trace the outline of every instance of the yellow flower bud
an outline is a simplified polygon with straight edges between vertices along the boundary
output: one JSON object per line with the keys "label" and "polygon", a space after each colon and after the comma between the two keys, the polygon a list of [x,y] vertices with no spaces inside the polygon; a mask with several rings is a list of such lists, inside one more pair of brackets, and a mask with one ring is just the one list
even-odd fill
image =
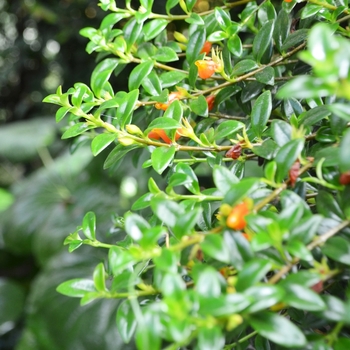
{"label": "yellow flower bud", "polygon": [[143,134],[143,133],[139,127],[133,124],[129,124],[125,126],[125,128],[129,134],[134,135],[138,135],[142,136]]}
{"label": "yellow flower bud", "polygon": [[175,39],[177,39],[175,40],[181,43],[187,43],[188,41],[188,39],[181,33],[176,31],[173,34]]}

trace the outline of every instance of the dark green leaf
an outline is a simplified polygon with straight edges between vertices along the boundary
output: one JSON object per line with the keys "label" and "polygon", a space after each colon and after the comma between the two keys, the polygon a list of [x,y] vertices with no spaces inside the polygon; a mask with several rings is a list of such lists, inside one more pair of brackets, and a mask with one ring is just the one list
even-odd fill
{"label": "dark green leaf", "polygon": [[321,249],[324,254],[333,259],[344,264],[349,265],[350,265],[350,242],[346,239],[342,237],[331,237],[325,244]]}
{"label": "dark green leaf", "polygon": [[260,62],[262,58],[269,46],[272,39],[272,36],[274,28],[274,20],[269,20],[271,21],[266,22],[257,34],[254,39],[253,44],[253,54],[257,61]]}
{"label": "dark green leaf", "polygon": [[253,328],[262,336],[272,341],[285,347],[301,347],[306,345],[306,339],[303,333],[289,320],[282,316],[273,313],[267,312],[263,312],[251,315],[250,319],[250,323]]}
{"label": "dark green leaf", "polygon": [[262,93],[255,102],[251,114],[251,122],[254,133],[258,138],[261,138],[263,132],[269,119],[271,112],[272,108],[271,91],[267,91]]}
{"label": "dark green leaf", "polygon": [[304,144],[304,139],[295,139],[290,141],[280,148],[276,155],[275,160],[277,164],[277,168],[276,181],[281,182],[285,177],[290,169],[292,165],[298,158],[303,148]]}
{"label": "dark green leaf", "polygon": [[99,63],[96,67],[92,73],[91,78],[91,88],[97,98],[102,97],[101,94],[104,89],[106,84],[110,77],[113,71],[117,66],[119,64],[119,60],[114,58],[107,58]]}
{"label": "dark green leaf", "polygon": [[144,79],[149,75],[152,70],[154,65],[153,61],[145,61],[147,62],[143,62],[135,67],[131,72],[129,76],[128,82],[129,90],[131,90],[138,89]]}
{"label": "dark green leaf", "polygon": [[201,247],[204,253],[209,256],[217,260],[225,263],[229,263],[230,261],[230,252],[227,247],[223,239],[220,235],[212,234],[210,234],[205,236],[205,240],[201,243]]}
{"label": "dark green leaf", "polygon": [[250,59],[244,59],[236,64],[233,69],[231,74],[233,75],[231,76],[238,76],[250,71],[254,69],[259,67],[257,63],[254,60]]}
{"label": "dark green leaf", "polygon": [[187,44],[186,53],[186,58],[190,65],[191,65],[198,56],[201,50],[202,49],[206,39],[206,31],[204,26],[198,26],[196,31],[191,35]]}

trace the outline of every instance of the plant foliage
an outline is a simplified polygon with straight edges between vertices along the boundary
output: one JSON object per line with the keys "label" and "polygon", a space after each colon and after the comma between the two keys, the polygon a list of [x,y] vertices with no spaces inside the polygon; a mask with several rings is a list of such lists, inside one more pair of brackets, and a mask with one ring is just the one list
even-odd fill
{"label": "plant foliage", "polygon": [[[166,185],[158,181],[159,176],[149,176],[148,191],[137,200],[121,221],[126,236],[124,240],[111,244],[99,241],[95,214],[88,211],[79,227],[64,241],[71,253],[83,245],[107,249],[106,259],[98,263],[90,279],[78,276],[59,285],[57,290],[64,295],[81,298],[81,306],[99,299],[123,299],[116,315],[116,327],[126,344],[133,339],[139,350],[175,349],[244,349],[250,345],[256,348],[349,349],[350,307],[348,281],[350,258],[349,202],[350,164],[350,132],[347,128],[350,118],[350,51],[347,1],[272,2],[247,0],[224,3],[207,11],[201,11],[200,1],[166,0],[163,12],[153,12],[153,0],[141,0],[138,9],[125,0],[125,8],[118,7],[114,0],[101,0],[99,5],[107,14],[99,28],[83,28],[80,33],[89,40],[86,50],[90,53],[97,52],[98,63],[91,75],[90,86],[78,82],[64,93],[60,87],[43,101],[59,105],[55,120],[68,120],[63,139],[90,137],[92,154],[96,155],[108,148],[110,152],[103,167],[112,169],[131,153],[147,155],[142,167],[149,168],[166,179]],[[131,67],[127,91],[114,91],[113,81],[127,66]],[[184,14],[172,14],[178,4]],[[203,174],[211,180],[204,188]]]}

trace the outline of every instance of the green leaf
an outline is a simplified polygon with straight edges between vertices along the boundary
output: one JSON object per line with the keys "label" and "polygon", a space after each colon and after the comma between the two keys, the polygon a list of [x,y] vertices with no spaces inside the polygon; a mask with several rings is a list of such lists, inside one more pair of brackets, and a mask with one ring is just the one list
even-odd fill
{"label": "green leaf", "polygon": [[223,194],[227,193],[230,189],[232,185],[236,184],[240,181],[239,180],[231,171],[226,168],[222,166],[216,165],[213,169],[213,179],[216,186],[222,194]]}
{"label": "green leaf", "polygon": [[136,200],[136,202],[134,202],[131,208],[133,210],[140,210],[148,207],[149,205],[150,207],[150,202],[153,197],[153,194],[151,193],[147,193],[145,194]]}
{"label": "green leaf", "polygon": [[238,35],[234,35],[230,37],[227,42],[227,46],[230,52],[234,55],[240,58],[243,52],[243,47],[242,42],[239,36]]}
{"label": "green leaf", "polygon": [[135,17],[131,19],[130,19],[125,25],[123,29],[124,34],[124,38],[127,45],[127,52],[129,52],[131,48],[137,40],[142,32],[143,22],[138,23],[136,18]]}
{"label": "green leaf", "polygon": [[256,80],[264,84],[273,86],[275,82],[274,77],[275,79],[275,72],[273,68],[271,67],[266,67],[265,69],[260,72],[259,72],[256,74],[255,75]]}
{"label": "green leaf", "polygon": [[90,292],[94,292],[96,291],[93,280],[85,279],[72,279],[62,283],[58,286],[56,290],[60,293],[71,297],[83,297],[86,293]]}
{"label": "green leaf", "polygon": [[153,96],[157,96],[161,95],[162,91],[162,88],[160,80],[157,73],[153,70],[152,70],[148,76],[142,81],[142,85],[145,90],[149,95]]}
{"label": "green leaf", "polygon": [[300,115],[299,122],[300,124],[309,125],[313,125],[320,121],[321,120],[329,116],[331,113],[327,107],[322,105],[323,106],[318,106]]}
{"label": "green leaf", "polygon": [[259,146],[254,146],[252,150],[254,154],[258,155],[260,157],[270,160],[274,158],[279,148],[277,144],[273,140],[269,139],[267,139]]}
{"label": "green leaf", "polygon": [[171,72],[166,72],[161,74],[160,77],[159,76],[163,88],[168,88],[174,86],[179,83],[188,76],[186,73],[175,71],[169,71]]}
{"label": "green leaf", "polygon": [[259,63],[269,46],[271,42],[274,28],[274,20],[269,20],[271,21],[266,22],[254,38],[252,51],[254,56]]}
{"label": "green leaf", "polygon": [[99,63],[95,68],[92,73],[91,78],[91,88],[95,95],[95,96],[99,98],[102,97],[101,94],[104,89],[106,84],[110,77],[114,69],[118,66],[119,62],[119,60],[114,58],[107,58]]}
{"label": "green leaf", "polygon": [[157,173],[162,174],[165,169],[169,166],[173,159],[176,151],[175,145],[170,147],[159,147],[155,149],[152,153],[151,158],[152,162],[152,166]]}
{"label": "green leaf", "polygon": [[191,64],[192,64],[199,54],[202,49],[206,39],[206,30],[204,26],[198,26],[196,31],[193,32],[188,41],[186,51],[186,58],[190,65]]}
{"label": "green leaf", "polygon": [[94,285],[97,291],[102,292],[106,291],[105,278],[105,270],[104,265],[102,262],[98,264],[94,270],[93,275],[93,277]]}
{"label": "green leaf", "polygon": [[342,237],[336,236],[338,237],[331,237],[325,244],[321,249],[323,253],[324,254],[329,257],[337,261],[347,265],[350,265],[350,241]]}
{"label": "green leaf", "polygon": [[307,248],[304,243],[294,239],[287,244],[286,248],[287,250],[291,255],[306,261],[312,261],[313,259],[313,257],[311,253]]}
{"label": "green leaf", "polygon": [[263,132],[269,119],[271,112],[272,108],[271,91],[267,91],[262,93],[255,102],[251,114],[251,124],[255,135],[259,138],[261,138]]}
{"label": "green leaf", "polygon": [[272,306],[282,301],[285,295],[285,292],[283,288],[279,286],[266,284],[263,284],[250,287],[244,291],[244,295],[252,301],[248,307],[246,311],[250,313],[254,313],[262,310],[266,310],[267,308]]}
{"label": "green leaf", "polygon": [[145,24],[142,30],[142,31],[144,35],[144,39],[145,41],[149,41],[153,39],[158,35],[165,29],[169,22],[165,19],[153,19]]}
{"label": "green leaf", "polygon": [[165,47],[165,46],[159,48],[153,58],[154,59],[157,61],[162,62],[171,62],[176,61],[179,59],[176,52],[171,48],[169,47]]}
{"label": "green leaf", "polygon": [[231,20],[229,12],[224,11],[222,8],[218,7],[216,7],[215,10],[215,17],[219,25],[223,31],[227,31],[227,30],[231,25]]}
{"label": "green leaf", "polygon": [[315,313],[321,317],[331,321],[338,322],[345,322],[349,323],[349,316],[346,305],[343,301],[336,297],[332,295],[328,295],[324,294],[326,295],[322,295],[322,298],[325,303],[327,307],[326,310],[325,310]]}
{"label": "green leaf", "polygon": [[120,247],[116,246],[112,246],[109,250],[108,257],[109,267],[114,275],[116,276],[118,275],[126,269],[130,268],[135,262],[135,260],[131,254],[127,251]]}
{"label": "green leaf", "polygon": [[225,344],[225,338],[220,327],[218,326],[213,326],[215,327],[208,328],[200,327],[198,333],[198,349],[205,350],[222,350]]}
{"label": "green leaf", "polygon": [[15,199],[15,197],[8,191],[2,188],[0,188],[0,212],[5,210],[11,206]]}
{"label": "green leaf", "polygon": [[276,181],[281,182],[285,177],[293,164],[297,159],[303,149],[304,143],[304,139],[295,139],[290,141],[280,148],[277,153],[275,160],[277,164],[277,168]]}
{"label": "green leaf", "polygon": [[300,29],[290,34],[283,43],[282,47],[281,48],[282,52],[284,52],[288,50],[290,48],[296,46],[306,40],[308,35],[309,30],[307,29]]}
{"label": "green leaf", "polygon": [[131,72],[129,76],[128,82],[129,90],[131,90],[138,89],[144,79],[149,75],[152,70],[154,65],[153,61],[147,61],[141,63],[134,68]]}
{"label": "green leaf", "polygon": [[301,310],[312,311],[320,311],[325,309],[326,305],[323,301],[319,295],[309,288],[298,284],[285,284],[282,286],[286,289],[286,294],[283,300],[286,304],[293,307]]}
{"label": "green leaf", "polygon": [[116,317],[116,322],[118,330],[119,333],[125,343],[129,343],[136,329],[137,322],[129,300],[125,300],[119,305]]}
{"label": "green leaf", "polygon": [[233,120],[230,121],[225,121],[221,123],[220,123],[215,132],[215,139],[217,140],[221,139],[226,138],[231,135],[242,129],[245,125],[241,122]]}
{"label": "green leaf", "polygon": [[106,148],[116,139],[116,135],[115,134],[107,133],[104,133],[100,134],[94,138],[91,144],[91,149],[94,156],[96,156]]}
{"label": "green leaf", "polygon": [[350,170],[350,159],[349,155],[350,143],[350,130],[348,129],[347,129],[342,139],[341,139],[339,151],[339,167],[341,172],[346,172]]}
{"label": "green leaf", "polygon": [[183,214],[183,210],[179,205],[179,204],[173,201],[154,197],[151,201],[151,206],[152,210],[157,217],[167,225],[170,227],[174,227],[177,223],[178,218]]}
{"label": "green leaf", "polygon": [[220,276],[218,272],[214,268],[210,266],[206,266],[200,271],[198,275],[195,279],[196,291],[199,295],[206,297],[212,297],[214,298],[220,296],[221,292]]}
{"label": "green leaf", "polygon": [[182,126],[179,122],[173,119],[166,117],[159,117],[151,122],[148,127],[145,131],[145,134],[149,132],[153,129],[157,128],[165,130],[171,130],[181,128]]}
{"label": "green leaf", "polygon": [[282,316],[273,313],[267,312],[262,312],[260,313],[251,315],[249,320],[252,327],[262,336],[272,341],[285,347],[301,347],[306,345],[306,339],[303,333],[289,320]]}
{"label": "green leaf", "polygon": [[91,129],[95,128],[95,126],[94,125],[90,125],[84,122],[78,122],[65,131],[62,136],[62,139],[66,139],[74,137],[79,135]]}
{"label": "green leaf", "polygon": [[272,136],[278,145],[278,146],[282,147],[283,146],[291,140],[292,134],[292,128],[289,124],[284,121],[280,120],[274,120],[272,124],[271,125]]}
{"label": "green leaf", "polygon": [[234,76],[238,76],[255,69],[259,67],[259,66],[254,60],[250,59],[244,59],[237,63],[233,68],[231,75]]}
{"label": "green leaf", "polygon": [[227,247],[222,237],[222,236],[214,234],[210,234],[205,236],[205,240],[201,243],[201,247],[204,253],[214,259],[225,263],[229,263],[230,261],[230,252]]}
{"label": "green leaf", "polygon": [[143,313],[142,321],[140,322],[138,319],[135,339],[136,341],[137,349],[141,350],[161,350],[161,333],[163,329],[160,324],[158,313],[154,313],[146,309]]}
{"label": "green leaf", "polygon": [[202,95],[201,95],[196,99],[194,99],[190,101],[190,104],[189,104],[192,111],[193,112],[198,115],[206,117],[208,114],[208,105],[206,100],[204,96]]}
{"label": "green leaf", "polygon": [[120,104],[119,108],[117,109],[116,116],[117,120],[119,120],[121,128],[125,128],[125,125],[130,124],[131,124],[132,119],[132,115],[138,101],[139,94],[139,90],[135,89],[126,94]]}
{"label": "green leaf", "polygon": [[265,277],[267,273],[271,270],[272,265],[270,261],[259,258],[254,258],[256,259],[251,260],[244,265],[243,269],[239,272],[236,287],[237,291],[242,291],[255,284]]}
{"label": "green leaf", "polygon": [[187,182],[183,184],[188,190],[194,194],[200,194],[200,190],[198,178],[193,170],[188,164],[183,163],[179,163],[175,166],[174,171],[178,174],[185,174],[190,181],[185,181]]}
{"label": "green leaf", "polygon": [[126,154],[132,150],[141,147],[137,144],[133,144],[129,146],[124,146],[119,144],[115,147],[107,157],[103,165],[104,169],[108,169],[110,167],[114,165],[121,159],[123,159]]}
{"label": "green leaf", "polygon": [[95,240],[96,238],[96,217],[94,213],[93,212],[89,212],[87,213],[86,213],[83,219],[82,225],[82,229],[84,234],[87,238],[91,240]]}
{"label": "green leaf", "polygon": [[178,270],[178,265],[179,261],[177,253],[176,253],[165,248],[166,249],[162,249],[162,251],[161,255],[154,258],[153,259],[154,262],[158,269],[159,269],[166,272],[176,273]]}
{"label": "green leaf", "polygon": [[135,214],[130,213],[126,215],[125,220],[125,230],[127,233],[133,240],[138,241],[143,237],[143,232],[148,229],[150,228],[150,226],[148,222],[140,216],[136,214]]}
{"label": "green leaf", "polygon": [[224,203],[227,203],[232,206],[238,203],[258,188],[259,184],[259,179],[253,178],[244,178],[239,182],[235,184],[232,185],[230,189],[225,195],[224,199]]}

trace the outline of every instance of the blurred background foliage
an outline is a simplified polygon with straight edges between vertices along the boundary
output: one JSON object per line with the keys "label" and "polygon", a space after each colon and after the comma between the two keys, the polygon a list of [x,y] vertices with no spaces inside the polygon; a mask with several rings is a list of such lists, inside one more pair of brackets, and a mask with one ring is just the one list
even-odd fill
{"label": "blurred background foliage", "polygon": [[[69,254],[63,244],[64,237],[75,229],[86,212],[92,210],[97,213],[100,233],[105,239],[114,241],[122,238],[118,228],[118,216],[129,208],[132,200],[143,188],[142,181],[136,180],[137,174],[131,159],[109,173],[102,170],[103,156],[92,158],[88,140],[80,140],[80,148],[60,140],[62,126],[56,124],[54,119],[55,107],[41,102],[45,96],[55,91],[59,84],[66,90],[77,81],[88,83],[96,61],[84,51],[87,40],[79,35],[79,30],[85,26],[98,27],[105,13],[97,7],[97,1],[75,0],[0,0],[0,311],[0,350],[15,349],[117,349],[119,343],[115,323],[116,301],[103,301],[81,309],[78,301],[59,295],[56,291],[57,284],[85,273],[88,277],[97,263],[105,258],[105,251],[86,251],[86,256]],[[99,324],[93,323],[96,318],[100,320]]]}
{"label": "blurred background foliage", "polygon": [[[87,40],[79,35],[79,30],[85,27],[98,27],[105,13],[97,7],[98,0],[0,0],[0,311],[0,350],[35,350],[45,350],[134,349],[133,343],[127,348],[120,339],[115,326],[115,314],[119,301],[105,300],[80,307],[78,300],[66,297],[57,293],[55,288],[63,281],[77,277],[90,276],[97,263],[105,259],[106,251],[84,247],[86,254],[69,254],[63,244],[64,238],[80,224],[84,214],[90,210],[96,213],[101,241],[115,241],[123,238],[123,234],[118,227],[119,218],[131,205],[134,199],[145,191],[148,177],[139,175],[136,165],[143,163],[142,153],[137,153],[109,171],[103,171],[104,154],[92,159],[89,140],[82,138],[71,144],[60,139],[64,125],[56,125],[54,118],[56,106],[41,103],[45,96],[55,91],[59,84],[66,90],[77,82],[89,83],[91,73],[96,63],[85,51]],[[116,83],[115,91],[126,89],[129,68],[125,70]],[[215,6],[217,0],[200,0],[197,5],[200,12]],[[163,7],[162,0],[157,0],[154,5],[154,11]],[[116,1],[121,8],[125,1]],[[151,175],[159,182],[158,174]],[[133,6],[138,7],[138,1],[134,1]]]}

